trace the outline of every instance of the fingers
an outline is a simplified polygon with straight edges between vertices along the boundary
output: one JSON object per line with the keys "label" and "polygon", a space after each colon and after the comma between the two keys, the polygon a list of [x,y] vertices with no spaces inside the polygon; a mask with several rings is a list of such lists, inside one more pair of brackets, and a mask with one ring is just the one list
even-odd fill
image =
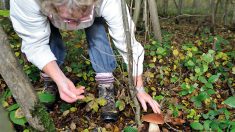
{"label": "fingers", "polygon": [[61,88],[59,89],[60,93],[60,95],[61,99],[69,103],[71,103],[75,102],[79,99],[83,99],[84,97],[85,96],[80,94],[83,94],[85,91],[85,87],[81,86],[81,87],[77,89],[72,82],[68,79],[67,81],[67,85],[65,85]]}
{"label": "fingers", "polygon": [[161,112],[160,108],[161,108],[159,104],[154,100],[155,101],[153,101],[156,107],[157,113],[161,114]]}
{"label": "fingers", "polygon": [[67,88],[62,88],[61,91],[62,89],[61,93],[62,92],[69,97],[73,99],[76,99],[77,97],[78,96]]}
{"label": "fingers", "polygon": [[85,98],[85,96],[83,95],[78,95],[80,96],[76,96],[78,97],[76,98],[80,100]]}
{"label": "fingers", "polygon": [[77,99],[72,98],[68,96],[62,92],[60,94],[60,98],[65,101],[69,103],[73,103],[77,101]]}
{"label": "fingers", "polygon": [[160,106],[157,102],[158,101],[153,100],[152,97],[145,93],[146,94],[138,94],[137,96],[145,112],[146,110],[147,112],[147,107],[146,103],[148,103],[152,109],[154,113],[159,113],[160,114],[161,113]]}
{"label": "fingers", "polygon": [[158,113],[158,110],[156,109],[158,109],[156,105],[152,99],[148,101],[149,104],[154,112],[154,113]]}
{"label": "fingers", "polygon": [[154,100],[156,104],[159,108],[161,108],[160,104],[156,101]]}
{"label": "fingers", "polygon": [[82,86],[78,88],[74,87],[73,86],[71,90],[77,95],[80,95],[84,93],[85,91],[85,87]]}
{"label": "fingers", "polygon": [[139,99],[141,100],[139,100],[141,104],[143,109],[144,109],[145,113],[147,110],[147,106],[145,100]]}
{"label": "fingers", "polygon": [[76,88],[74,84],[69,80],[68,79],[69,88],[72,92],[78,96],[84,93],[85,91],[85,87],[83,86],[78,87],[80,88]]}

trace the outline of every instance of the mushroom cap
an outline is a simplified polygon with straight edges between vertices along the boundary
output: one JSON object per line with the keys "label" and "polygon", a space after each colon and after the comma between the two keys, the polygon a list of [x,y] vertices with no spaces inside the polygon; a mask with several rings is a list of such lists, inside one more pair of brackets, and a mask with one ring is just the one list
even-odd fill
{"label": "mushroom cap", "polygon": [[162,114],[155,113],[151,113],[151,114],[144,115],[142,116],[142,120],[150,123],[159,124],[164,124],[164,119]]}

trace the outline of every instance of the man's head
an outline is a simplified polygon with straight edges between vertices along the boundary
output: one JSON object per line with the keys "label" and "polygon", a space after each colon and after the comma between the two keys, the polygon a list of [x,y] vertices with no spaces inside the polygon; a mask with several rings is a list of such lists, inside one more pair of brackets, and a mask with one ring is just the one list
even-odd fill
{"label": "man's head", "polygon": [[57,27],[61,29],[75,30],[81,28],[85,28],[83,27],[90,26],[92,22],[93,24],[94,14],[94,7],[98,0],[42,0],[41,4],[42,12],[49,17],[49,18],[53,24]]}

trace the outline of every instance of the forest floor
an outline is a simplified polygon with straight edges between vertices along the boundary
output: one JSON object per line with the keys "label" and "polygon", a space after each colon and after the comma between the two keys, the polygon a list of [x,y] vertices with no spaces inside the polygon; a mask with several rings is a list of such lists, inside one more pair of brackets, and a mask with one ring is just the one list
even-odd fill
{"label": "forest floor", "polygon": [[[233,130],[235,127],[235,110],[222,102],[234,94],[235,86],[235,33],[231,31],[221,28],[216,28],[215,35],[210,35],[208,27],[201,27],[198,35],[193,35],[198,25],[184,23],[179,25],[165,20],[161,25],[163,40],[162,44],[153,39],[145,39],[145,35],[144,31],[138,31],[136,37],[143,45],[145,49],[144,74],[145,89],[151,96],[161,104],[163,113],[165,120],[165,124],[160,125],[160,129],[165,132],[172,131],[215,130]],[[68,51],[65,64],[64,71],[68,77],[78,80],[77,86],[82,85],[86,87],[89,99],[85,101],[79,101],[73,104],[68,104],[58,99],[58,100],[50,110],[50,114],[58,131],[82,131],[86,132],[91,131],[111,131],[118,132],[126,128],[125,131],[130,131],[136,127],[134,119],[133,105],[127,93],[127,72],[119,55],[117,58],[118,66],[115,72],[116,81],[115,85],[116,89],[116,107],[120,110],[118,122],[112,123],[105,123],[101,121],[99,108],[102,104],[97,101],[97,93],[94,75],[87,53],[87,43],[83,32],[63,32],[62,35],[66,43]],[[28,63],[24,62],[23,56],[20,52],[20,42],[17,35],[8,31],[9,38],[13,49],[23,66],[25,72],[31,80],[35,88],[39,89],[43,87],[39,76],[39,72],[35,67]],[[6,109],[15,104],[14,98],[10,95],[3,99],[3,105]],[[0,78],[0,93],[6,93],[7,87],[3,79]],[[27,130],[27,125],[15,125],[16,130],[20,131]],[[147,132],[148,124],[144,122],[141,131]],[[143,115],[152,112],[149,108],[147,112],[142,112]],[[116,50],[113,51],[116,55]]]}

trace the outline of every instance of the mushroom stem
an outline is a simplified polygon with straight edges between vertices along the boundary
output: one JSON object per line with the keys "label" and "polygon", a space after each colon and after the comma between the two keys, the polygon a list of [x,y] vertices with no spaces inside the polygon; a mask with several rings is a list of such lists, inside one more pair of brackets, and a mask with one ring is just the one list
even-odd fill
{"label": "mushroom stem", "polygon": [[149,127],[148,132],[160,132],[160,129],[158,125],[154,123],[149,123]]}

